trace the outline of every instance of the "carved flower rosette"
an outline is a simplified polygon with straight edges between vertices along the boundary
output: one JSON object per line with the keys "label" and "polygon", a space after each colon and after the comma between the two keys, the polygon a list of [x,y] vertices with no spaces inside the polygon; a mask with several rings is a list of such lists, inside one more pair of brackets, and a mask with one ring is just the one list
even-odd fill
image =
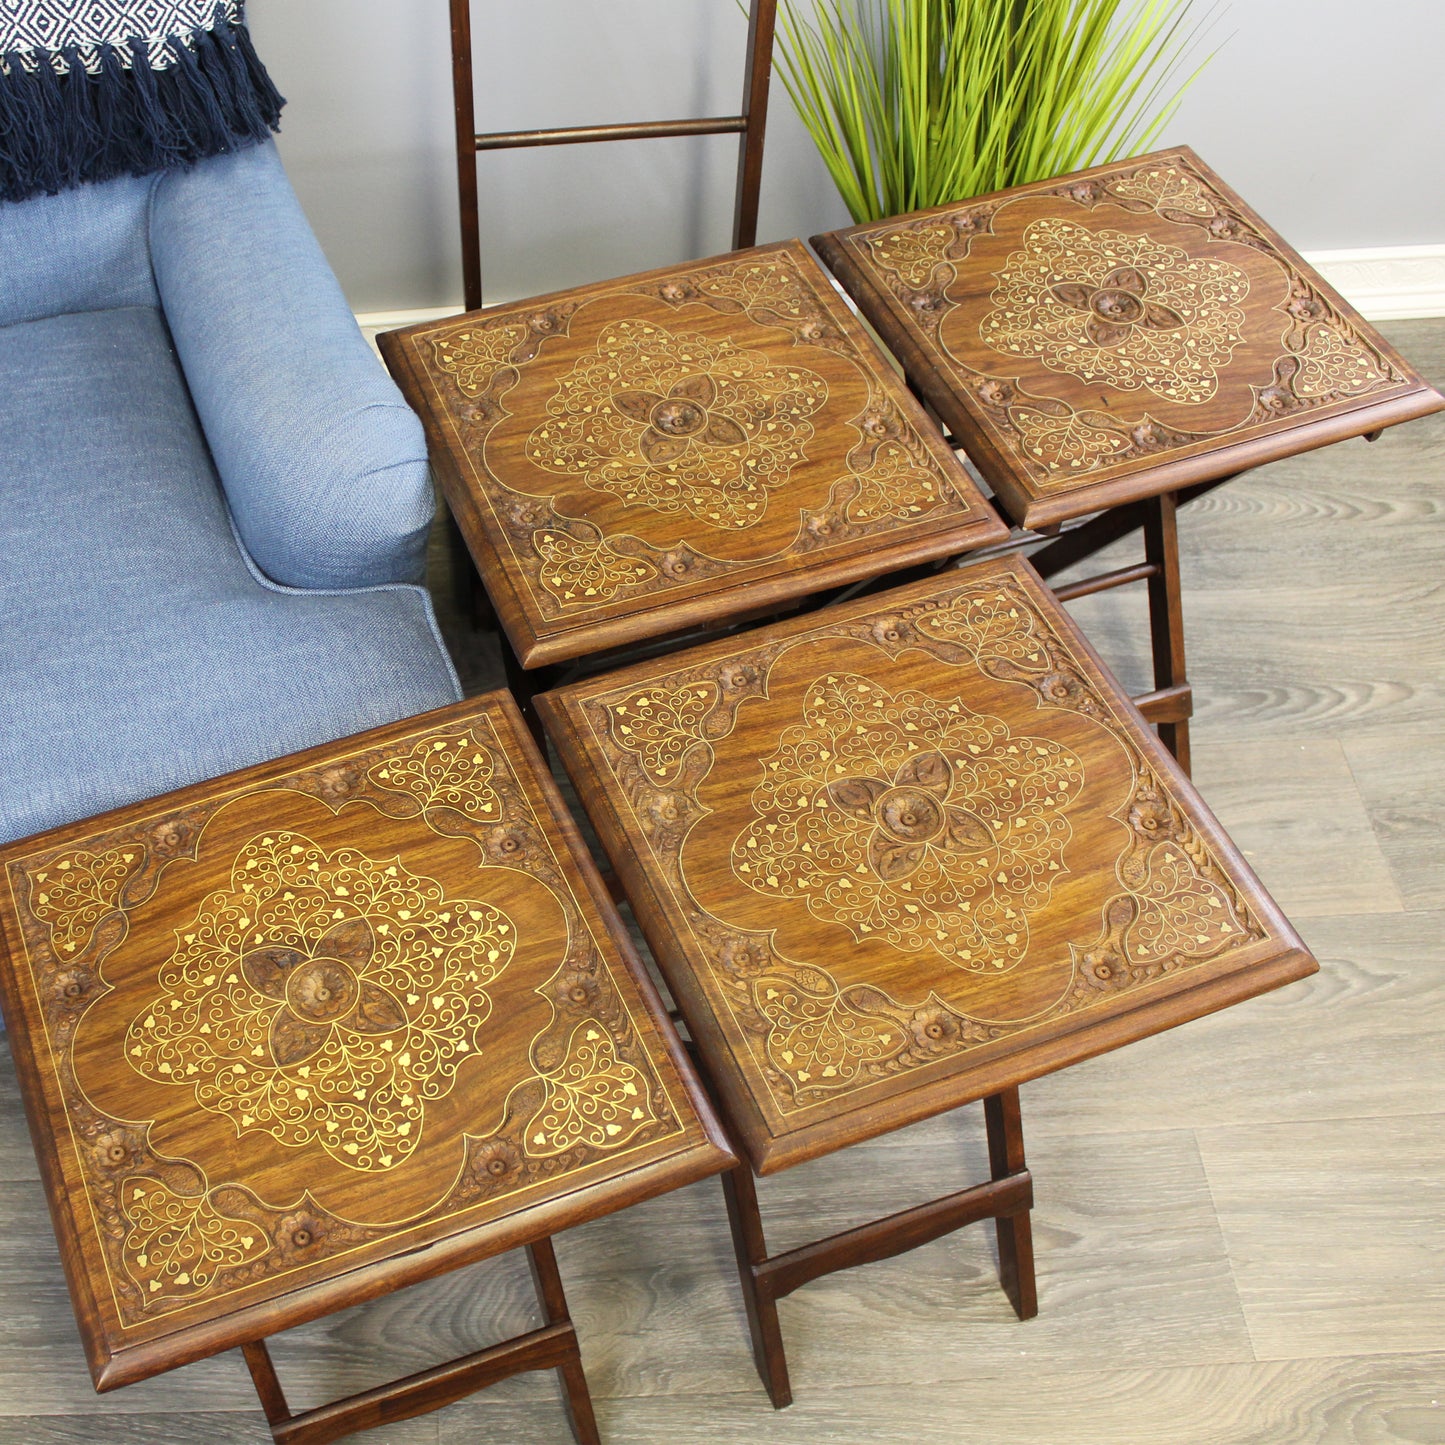
{"label": "carved flower rosette", "polygon": [[150,1079],[192,1085],[199,1106],[227,1114],[241,1135],[256,1128],[293,1147],[315,1143],[339,1162],[359,1169],[390,1168],[418,1147],[428,1101],[452,1090],[460,1063],[479,1048],[478,1032],[492,1010],[488,989],[505,971],[515,945],[515,926],[499,909],[478,900],[446,900],[437,884],[410,874],[400,862],[381,864],[352,849],[329,855],[304,836],[282,833],[252,840],[237,857],[230,890],[209,896],[159,974],[161,996],[130,1026],[126,1048],[132,1067]]}
{"label": "carved flower rosette", "polygon": [[765,514],[770,491],[782,485],[803,461],[814,430],[810,420],[827,399],[827,382],[803,365],[783,366],[757,350],[627,318],[605,329],[594,353],[580,357],[559,384],[548,404],[549,416],[531,431],[526,453],[538,466],[612,493],[623,502],[661,512],[684,512],[709,527],[741,529],[758,524]]}
{"label": "carved flower rosette", "polygon": [[1081,764],[1067,749],[1048,739],[1013,735],[1002,722],[914,691],[894,696],[870,678],[848,673],[823,677],[805,699],[803,723],[784,730],[775,751],[761,760],[763,779],[752,794],[756,820],[733,846],[733,866],[749,887],[765,895],[801,898],[816,917],[845,925],[860,940],[875,936],[908,953],[929,949],[968,971],[1007,970],[1022,960],[1029,946],[1028,913],[1045,902],[1060,871],[1069,829],[1063,808],[1076,797],[1082,782]]}

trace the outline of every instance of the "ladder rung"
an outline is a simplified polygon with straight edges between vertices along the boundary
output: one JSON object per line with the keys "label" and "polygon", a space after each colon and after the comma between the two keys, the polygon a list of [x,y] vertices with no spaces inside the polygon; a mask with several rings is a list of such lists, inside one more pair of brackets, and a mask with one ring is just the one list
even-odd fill
{"label": "ladder rung", "polygon": [[739,115],[663,121],[478,134],[474,137],[477,151],[552,145],[713,134],[742,133],[747,129],[747,118]]}

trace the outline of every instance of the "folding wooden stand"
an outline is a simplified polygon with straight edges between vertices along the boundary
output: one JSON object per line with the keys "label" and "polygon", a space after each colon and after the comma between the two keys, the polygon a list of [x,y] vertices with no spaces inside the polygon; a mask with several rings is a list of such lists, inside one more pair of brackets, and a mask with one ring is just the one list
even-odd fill
{"label": "folding wooden stand", "polygon": [[735,250],[755,243],[777,0],[750,0],[746,68],[739,114],[723,116],[478,134],[475,128],[470,0],[450,0],[453,83],[465,306],[469,312],[483,306],[480,252],[478,187],[476,157],[482,151],[623,140],[727,134],[740,135],[732,245]]}
{"label": "folding wooden stand", "polygon": [[447,1363],[298,1414],[291,1412],[264,1339],[244,1344],[242,1350],[276,1445],[323,1445],[353,1433],[397,1422],[443,1407],[518,1373],[556,1368],[560,1377],[568,1421],[578,1445],[601,1445],[576,1337],[550,1238],[528,1245],[529,1266],[546,1322],[541,1328]]}
{"label": "folding wooden stand", "polygon": [[[432,1411],[518,1372],[557,1369],[578,1445],[597,1445],[597,1428],[551,1239],[562,1230],[734,1166],[722,1133],[511,698],[495,692],[0,848],[0,991],[22,1092],[82,1338],[97,1390],[115,1389],[240,1346],[276,1442],[313,1445]],[[540,1327],[488,1348],[310,1410],[291,1410],[265,1343],[295,1326],[525,1246],[543,1318]]]}
{"label": "folding wooden stand", "polygon": [[966,1226],[990,1218],[995,1219],[1001,1283],[1020,1321],[1033,1318],[1038,1312],[1030,1215],[1033,1203],[1032,1179],[1025,1163],[1018,1090],[1014,1087],[983,1100],[991,1168],[991,1180],[774,1256],[768,1256],[752,1167],[745,1161],[721,1177],[757,1368],[775,1408],[782,1409],[792,1403],[792,1392],[775,1302],[820,1276],[899,1255]]}
{"label": "folding wooden stand", "polygon": [[[1037,1311],[1029,1212],[1034,1200],[1018,1112],[1020,1083],[1313,972],[1315,965],[1157,737],[1150,732],[1039,575],[1018,556],[978,562],[538,696],[536,705],[620,878],[675,999],[741,1162],[723,1180],[758,1368],[777,1407],[792,1396],[775,1303],[814,1278],[857,1264],[884,1259],[977,1220],[996,1220],[1002,1284],[1021,1319]],[[984,1102],[991,1180],[774,1257],[769,1254],[753,1180],[979,1100]],[[1170,508],[1159,508],[1153,578],[1167,575]]]}

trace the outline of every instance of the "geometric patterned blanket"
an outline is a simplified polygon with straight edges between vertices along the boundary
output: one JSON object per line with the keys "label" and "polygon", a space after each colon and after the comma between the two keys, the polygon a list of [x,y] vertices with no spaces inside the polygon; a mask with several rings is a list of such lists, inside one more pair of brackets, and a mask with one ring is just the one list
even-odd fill
{"label": "geometric patterned blanket", "polygon": [[255,53],[243,21],[243,0],[0,0],[0,202],[56,192],[75,185],[181,166],[261,140],[277,127],[283,103]]}

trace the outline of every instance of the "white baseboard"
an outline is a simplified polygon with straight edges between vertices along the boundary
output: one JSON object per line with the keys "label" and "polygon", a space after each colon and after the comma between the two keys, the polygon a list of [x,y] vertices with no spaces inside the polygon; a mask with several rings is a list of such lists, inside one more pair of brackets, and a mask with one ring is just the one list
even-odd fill
{"label": "white baseboard", "polygon": [[442,319],[459,314],[463,311],[462,304],[448,306],[354,313],[355,318],[370,346],[376,351],[376,335],[380,332]]}
{"label": "white baseboard", "polygon": [[356,313],[356,321],[364,330],[383,331],[443,319],[462,312],[465,308],[459,303],[446,306]]}
{"label": "white baseboard", "polygon": [[[1369,320],[1384,320],[1445,317],[1445,245],[1419,245],[1305,252],[1305,258]],[[375,332],[440,319],[462,312],[459,303],[448,306],[358,313],[356,319],[370,340]]]}
{"label": "white baseboard", "polygon": [[1382,320],[1445,317],[1445,245],[1421,245],[1307,252],[1305,256],[1337,290],[1369,320]]}

